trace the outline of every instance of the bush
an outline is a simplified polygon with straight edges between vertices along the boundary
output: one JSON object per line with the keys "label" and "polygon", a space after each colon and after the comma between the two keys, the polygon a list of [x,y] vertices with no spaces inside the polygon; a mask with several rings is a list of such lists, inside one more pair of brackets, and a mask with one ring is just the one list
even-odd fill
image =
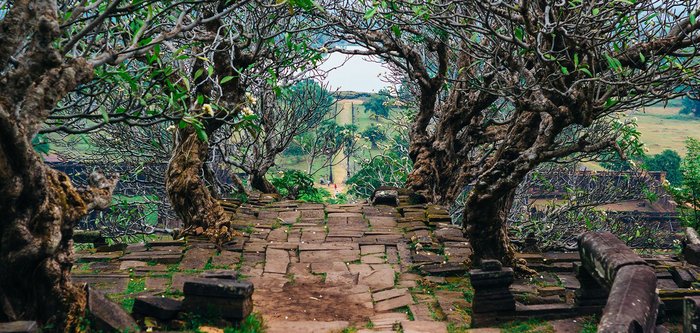
{"label": "bush", "polygon": [[350,186],[349,193],[362,198],[369,198],[377,187],[382,186],[393,186],[400,187],[404,185],[408,174],[412,168],[412,164],[410,160],[407,156],[400,156],[396,153],[390,152],[384,155],[380,155],[360,163],[361,167],[346,183]]}

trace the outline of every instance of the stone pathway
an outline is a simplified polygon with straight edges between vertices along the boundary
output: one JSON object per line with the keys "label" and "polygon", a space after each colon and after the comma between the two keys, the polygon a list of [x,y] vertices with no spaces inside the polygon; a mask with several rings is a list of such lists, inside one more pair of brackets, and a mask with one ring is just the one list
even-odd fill
{"label": "stone pathway", "polygon": [[[472,252],[458,227],[450,225],[446,208],[433,205],[410,205],[403,196],[398,207],[373,206],[366,204],[328,205],[288,201],[274,202],[273,197],[261,196],[260,200],[240,206],[232,202],[222,202],[231,215],[234,227],[245,234],[218,251],[206,238],[191,237],[184,241],[167,240],[128,245],[123,251],[102,252],[98,249],[78,251],[73,274],[75,282],[87,282],[127,308],[132,298],[141,295],[181,297],[185,279],[208,274],[239,274],[239,278],[254,282],[254,311],[261,314],[270,332],[337,332],[349,327],[360,332],[438,332],[465,332],[471,324],[471,301],[473,294],[464,264]],[[571,270],[579,259],[577,252],[548,254],[517,254],[542,273],[532,279],[516,281],[510,288],[520,304],[569,304],[579,284]],[[662,298],[665,292],[678,292],[678,276],[689,275],[664,273],[659,269],[659,287]],[[652,264],[698,275],[694,269],[678,267],[676,258],[665,254],[647,258]]]}
{"label": "stone pathway", "polygon": [[[351,327],[367,332],[403,331],[408,332],[447,332],[448,317],[439,317],[440,298],[420,286],[422,276],[415,272],[428,273],[436,270],[449,275],[464,275],[470,251],[469,245],[457,228],[449,225],[449,216],[443,207],[428,205],[372,206],[367,204],[329,205],[263,199],[256,203],[239,205],[225,203],[225,207],[232,215],[234,226],[246,235],[226,245],[220,253],[205,239],[191,237],[186,241],[163,241],[129,245],[124,251],[111,252],[79,251],[73,276],[76,281],[89,283],[107,292],[113,300],[120,301],[139,295],[179,296],[186,278],[223,270],[236,270],[241,278],[254,282],[254,310],[262,315],[270,332],[289,332],[290,327],[303,327],[304,332],[329,332]],[[467,312],[464,318],[454,322],[459,325],[469,325]],[[464,295],[456,295],[464,303]],[[441,311],[451,313],[451,308]]]}

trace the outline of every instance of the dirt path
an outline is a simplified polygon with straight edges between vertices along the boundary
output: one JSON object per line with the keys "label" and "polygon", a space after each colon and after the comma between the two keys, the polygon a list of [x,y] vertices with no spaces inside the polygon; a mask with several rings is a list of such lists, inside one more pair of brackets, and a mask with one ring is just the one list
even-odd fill
{"label": "dirt path", "polygon": [[[338,187],[338,192],[345,193],[345,183],[347,176],[347,161],[343,160],[343,153],[341,152],[334,157],[333,163],[335,164],[332,168],[334,182]],[[340,111],[336,116],[336,120],[339,125],[347,125],[352,124],[352,104],[358,105],[362,104],[362,100],[356,99],[338,100]],[[331,193],[335,192],[331,187]]]}

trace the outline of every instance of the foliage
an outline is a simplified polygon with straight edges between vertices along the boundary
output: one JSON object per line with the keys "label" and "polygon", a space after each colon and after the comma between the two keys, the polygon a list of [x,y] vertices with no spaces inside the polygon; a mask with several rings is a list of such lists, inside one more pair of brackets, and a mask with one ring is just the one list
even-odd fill
{"label": "foliage", "polygon": [[681,162],[681,158],[679,154],[673,150],[667,149],[658,154],[650,156],[644,158],[644,167],[650,171],[661,171],[666,172],[666,178],[672,186],[678,186],[681,184],[683,177],[680,168]]}
{"label": "foliage", "polygon": [[383,92],[377,94],[373,94],[362,104],[365,108],[365,112],[372,112],[378,117],[388,117],[389,115],[390,109],[388,105],[389,101],[389,98],[387,94]]}
{"label": "foliage", "polygon": [[407,175],[410,171],[412,167],[411,160],[406,156],[402,156],[394,152],[388,152],[360,162],[360,169],[350,178],[345,182],[350,186],[349,193],[357,197],[367,198],[370,197],[374,190],[380,186],[394,186],[401,187],[406,181]]}
{"label": "foliage", "polygon": [[686,221],[692,226],[696,227],[700,225],[700,140],[689,138],[686,141],[687,153],[681,164],[681,171],[683,175],[683,180],[681,188],[676,191],[679,197],[686,206],[692,211],[690,215],[685,217]]}
{"label": "foliage", "polygon": [[281,171],[270,179],[270,181],[278,190],[281,196],[293,199],[297,199],[303,196],[310,197],[315,196],[317,191],[314,187],[314,183],[313,179],[309,174],[296,170],[287,170],[285,171]]}
{"label": "foliage", "polygon": [[372,148],[377,148],[377,144],[378,142],[386,140],[386,135],[384,131],[380,128],[380,124],[379,126],[374,124],[362,131],[361,135],[372,143]]}
{"label": "foliage", "polygon": [[700,100],[699,100],[695,98],[688,97],[684,97],[682,100],[682,107],[679,113],[685,115],[691,115],[696,117],[700,117]]}

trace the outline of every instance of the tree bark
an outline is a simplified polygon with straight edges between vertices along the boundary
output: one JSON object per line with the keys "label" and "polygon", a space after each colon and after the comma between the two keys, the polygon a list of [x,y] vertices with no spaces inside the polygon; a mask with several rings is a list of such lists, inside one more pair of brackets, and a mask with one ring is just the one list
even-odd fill
{"label": "tree bark", "polygon": [[203,232],[220,245],[232,239],[233,235],[230,231],[230,220],[218,202],[212,195],[201,176],[204,164],[208,155],[209,148],[208,143],[199,139],[193,129],[185,128],[178,131],[172,156],[166,172],[166,189],[173,208],[177,215],[183,220],[184,226],[183,233]]}
{"label": "tree bark", "polygon": [[470,241],[473,250],[472,263],[477,264],[483,259],[495,259],[501,261],[504,266],[516,267],[516,263],[514,255],[515,251],[509,240],[507,229],[507,218],[513,203],[515,193],[515,189],[510,189],[501,195],[495,196],[491,194],[486,194],[472,193],[468,198],[464,208],[464,219],[463,224],[464,232]]}
{"label": "tree bark", "polygon": [[90,175],[90,185],[84,189],[75,189],[65,174],[47,167],[31,145],[31,134],[26,132],[27,128],[0,107],[0,209],[3,213],[0,223],[0,302],[0,322],[18,320],[37,320],[41,326],[50,326],[57,331],[77,331],[86,305],[86,298],[83,289],[71,283],[70,270],[73,264],[73,229],[78,220],[90,210],[106,208],[111,201],[111,195],[117,181],[117,177],[107,178],[97,173]]}
{"label": "tree bark", "polygon": [[265,173],[252,173],[250,179],[251,177],[251,187],[264,193],[278,193],[276,187],[265,177]]}

